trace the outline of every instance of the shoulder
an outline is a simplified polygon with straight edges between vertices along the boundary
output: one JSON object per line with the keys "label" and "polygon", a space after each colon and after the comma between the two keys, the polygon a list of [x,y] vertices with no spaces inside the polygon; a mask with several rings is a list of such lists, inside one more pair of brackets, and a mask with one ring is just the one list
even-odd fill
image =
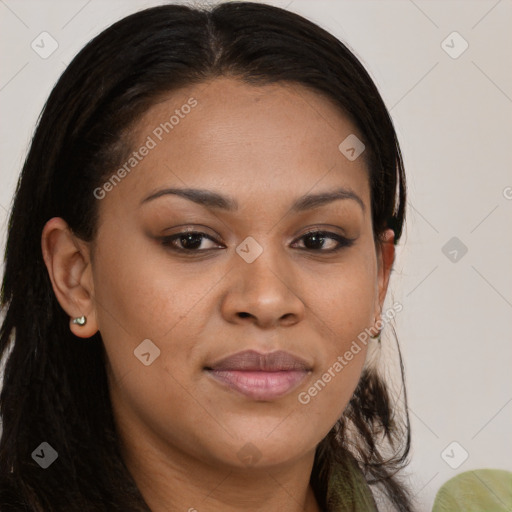
{"label": "shoulder", "polygon": [[512,509],[512,472],[498,469],[477,469],[464,472],[455,476],[443,484],[437,493],[433,507],[433,512],[467,512],[484,510],[488,512],[504,512]]}

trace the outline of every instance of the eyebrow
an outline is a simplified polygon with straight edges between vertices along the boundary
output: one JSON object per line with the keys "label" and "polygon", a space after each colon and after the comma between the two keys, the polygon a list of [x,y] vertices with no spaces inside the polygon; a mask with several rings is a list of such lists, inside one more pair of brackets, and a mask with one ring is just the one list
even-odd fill
{"label": "eyebrow", "polygon": [[[237,211],[239,207],[238,203],[234,198],[220,194],[211,190],[190,188],[166,188],[151,194],[140,202],[143,204],[164,196],[171,195],[175,195],[192,201],[209,209],[214,209],[223,210],[231,212]],[[350,199],[356,201],[364,212],[366,211],[365,205],[361,198],[351,190],[341,187],[331,191],[305,195],[298,198],[291,207],[291,211],[296,213],[323,206],[336,200],[343,200]]]}

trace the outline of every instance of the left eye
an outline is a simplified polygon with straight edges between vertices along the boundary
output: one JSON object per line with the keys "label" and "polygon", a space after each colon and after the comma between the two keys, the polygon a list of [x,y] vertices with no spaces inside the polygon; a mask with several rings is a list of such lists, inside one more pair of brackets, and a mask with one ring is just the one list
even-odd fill
{"label": "left eye", "polygon": [[[354,239],[349,239],[335,233],[322,231],[311,231],[301,236],[299,240],[303,239],[307,241],[305,250],[309,250],[317,252],[334,252],[346,247],[353,245]],[[337,242],[334,246],[329,249],[324,249],[324,241],[329,240]],[[322,250],[318,251],[319,245]]]}
{"label": "left eye", "polygon": [[[220,247],[213,238],[205,233],[193,231],[179,233],[166,237],[162,238],[162,244],[170,249],[183,252],[200,252],[214,248]],[[311,231],[301,236],[298,240],[304,240],[304,250],[319,252],[334,252],[353,244],[354,239],[349,239],[335,233],[322,231]],[[214,242],[213,246],[200,249],[204,239]],[[331,248],[325,249],[325,242],[331,240]]]}

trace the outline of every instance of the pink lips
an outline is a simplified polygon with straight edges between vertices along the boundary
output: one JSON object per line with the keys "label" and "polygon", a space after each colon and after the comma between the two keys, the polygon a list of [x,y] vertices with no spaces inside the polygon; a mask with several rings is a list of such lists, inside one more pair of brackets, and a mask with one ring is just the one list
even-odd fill
{"label": "pink lips", "polygon": [[267,354],[262,354],[252,350],[240,352],[213,364],[205,369],[216,381],[249,397],[256,400],[272,400],[285,395],[298,386],[311,370],[307,362],[284,351],[278,351]]}

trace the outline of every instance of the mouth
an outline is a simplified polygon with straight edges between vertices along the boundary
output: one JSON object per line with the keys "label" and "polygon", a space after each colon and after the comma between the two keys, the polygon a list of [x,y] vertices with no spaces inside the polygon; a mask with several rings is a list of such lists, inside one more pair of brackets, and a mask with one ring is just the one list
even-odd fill
{"label": "mouth", "polygon": [[311,366],[305,361],[285,351],[278,351],[267,354],[262,354],[252,350],[240,352],[212,364],[204,369],[215,381],[223,386],[242,394],[251,399],[261,401],[270,401],[285,396],[299,386],[300,384],[312,370]]}

